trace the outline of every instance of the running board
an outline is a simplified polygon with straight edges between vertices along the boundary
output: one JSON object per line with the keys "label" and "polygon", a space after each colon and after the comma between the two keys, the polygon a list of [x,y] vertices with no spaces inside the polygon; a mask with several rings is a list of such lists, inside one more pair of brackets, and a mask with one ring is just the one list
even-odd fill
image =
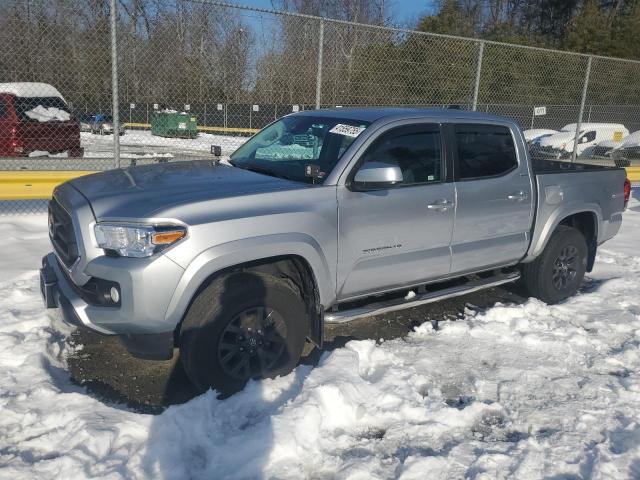
{"label": "running board", "polygon": [[464,284],[451,287],[440,290],[420,294],[408,299],[403,298],[379,302],[356,308],[339,311],[326,311],[324,318],[324,322],[328,324],[346,323],[360,318],[378,315],[418,306],[464,295],[485,289],[513,282],[520,278],[520,272],[500,273],[487,278],[476,278]]}

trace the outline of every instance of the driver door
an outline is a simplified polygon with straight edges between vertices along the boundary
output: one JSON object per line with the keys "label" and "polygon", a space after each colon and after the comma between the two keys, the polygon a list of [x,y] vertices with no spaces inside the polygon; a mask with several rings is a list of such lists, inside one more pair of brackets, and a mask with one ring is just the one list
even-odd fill
{"label": "driver door", "polygon": [[453,183],[446,181],[444,151],[440,126],[432,123],[397,127],[386,131],[376,138],[365,151],[350,174],[351,179],[360,167],[368,162],[375,162],[397,165],[402,171],[403,180],[400,184],[371,191],[358,191],[348,185],[338,189],[338,247],[337,297],[342,300],[398,288],[448,275],[451,267],[451,254],[450,247],[455,211],[455,193]]}

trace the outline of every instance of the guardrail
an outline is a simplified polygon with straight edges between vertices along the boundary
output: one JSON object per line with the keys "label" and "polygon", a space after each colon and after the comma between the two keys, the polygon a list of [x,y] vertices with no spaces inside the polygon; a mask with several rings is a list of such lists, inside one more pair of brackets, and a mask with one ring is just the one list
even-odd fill
{"label": "guardrail", "polygon": [[[259,131],[259,129],[247,128],[225,127],[209,126],[196,126],[197,130],[202,132],[213,133],[234,133],[247,134],[252,135]],[[128,122],[124,124],[125,128],[130,128],[151,129],[151,124],[147,123],[142,123]]]}
{"label": "guardrail", "polygon": [[77,177],[88,174],[95,173],[94,171],[4,171],[0,173],[0,200],[33,200],[46,199],[50,198],[55,187],[60,184]]}
{"label": "guardrail", "polygon": [[632,183],[635,183],[640,182],[640,167],[638,166],[633,166],[629,167],[626,167],[627,176]]}

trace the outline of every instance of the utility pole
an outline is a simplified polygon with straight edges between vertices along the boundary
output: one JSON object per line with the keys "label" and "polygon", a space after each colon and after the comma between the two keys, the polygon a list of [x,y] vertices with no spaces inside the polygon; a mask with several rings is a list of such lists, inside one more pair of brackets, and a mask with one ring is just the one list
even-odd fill
{"label": "utility pole", "polygon": [[119,113],[118,82],[117,46],[116,21],[117,16],[116,7],[116,0],[110,0],[110,12],[111,34],[111,59],[112,81],[112,108],[113,130],[114,168],[120,168],[120,138],[119,131],[120,126]]}

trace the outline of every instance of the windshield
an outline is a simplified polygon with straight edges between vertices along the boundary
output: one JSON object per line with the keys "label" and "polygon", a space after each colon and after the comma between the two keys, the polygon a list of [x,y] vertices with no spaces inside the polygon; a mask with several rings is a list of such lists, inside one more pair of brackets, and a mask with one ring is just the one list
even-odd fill
{"label": "windshield", "polygon": [[308,183],[320,183],[329,175],[342,155],[360,133],[368,126],[369,122],[339,118],[319,117],[300,115],[281,118],[255,135],[231,155],[230,163],[235,166],[282,178]]}

